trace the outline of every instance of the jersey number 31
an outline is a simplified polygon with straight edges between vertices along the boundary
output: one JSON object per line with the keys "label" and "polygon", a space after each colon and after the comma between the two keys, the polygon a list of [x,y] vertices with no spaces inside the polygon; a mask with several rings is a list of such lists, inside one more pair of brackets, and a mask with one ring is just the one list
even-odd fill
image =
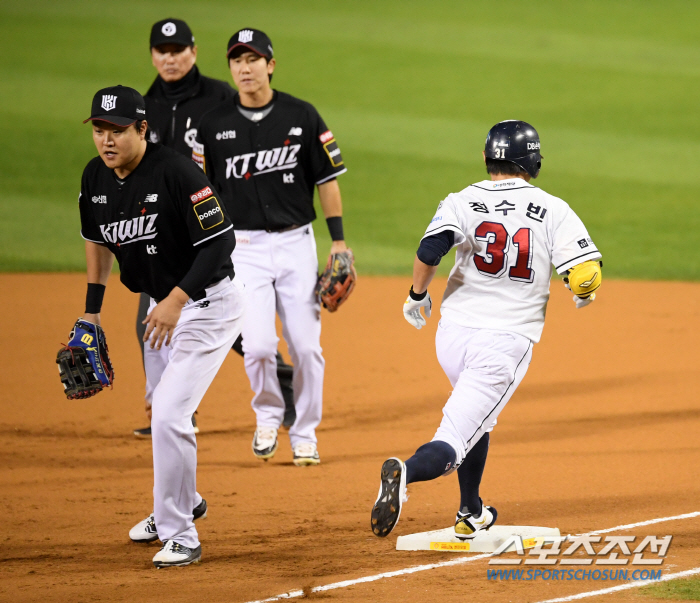
{"label": "jersey number 31", "polygon": [[[503,276],[507,268],[511,238],[503,224],[492,222],[482,222],[475,231],[475,240],[487,243],[484,256],[475,254],[473,259],[477,269],[483,275],[496,278]],[[532,270],[533,247],[532,232],[529,228],[520,228],[511,239],[513,244],[517,249],[517,257],[514,265],[509,268],[508,275],[511,280],[529,283],[533,282],[534,276],[534,270]]]}

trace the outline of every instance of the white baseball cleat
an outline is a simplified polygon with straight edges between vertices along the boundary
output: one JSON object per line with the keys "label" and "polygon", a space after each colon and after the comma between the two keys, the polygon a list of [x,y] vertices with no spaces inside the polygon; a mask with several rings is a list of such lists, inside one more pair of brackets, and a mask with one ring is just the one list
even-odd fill
{"label": "white baseball cleat", "polygon": [[153,561],[154,566],[158,569],[170,567],[184,566],[200,562],[201,558],[201,544],[193,549],[181,545],[172,540],[167,540],[159,552],[154,556]]}
{"label": "white baseball cleat", "polygon": [[278,444],[277,437],[277,429],[268,427],[260,427],[256,429],[252,443],[252,448],[253,452],[256,457],[265,461],[273,457],[277,449]]}
{"label": "white baseball cleat", "polygon": [[380,537],[385,537],[392,531],[399,519],[403,503],[408,500],[406,484],[406,466],[400,459],[393,457],[383,463],[381,471],[381,481],[378,496],[371,513],[371,528],[374,534]]}
{"label": "white baseball cleat", "polygon": [[293,450],[293,463],[297,466],[303,466],[316,465],[320,464],[320,458],[316,444],[310,443],[300,443],[295,446]]}
{"label": "white baseball cleat", "polygon": [[[129,531],[129,536],[132,541],[139,543],[149,543],[158,540],[158,536],[153,513],[137,524]],[[201,503],[193,509],[193,520],[203,519],[207,517],[207,504],[204,498]]]}
{"label": "white baseball cleat", "polygon": [[456,538],[463,540],[469,540],[475,538],[479,531],[488,530],[496,521],[497,517],[497,513],[496,509],[482,504],[481,514],[477,516],[459,511],[456,516],[455,525],[454,529]]}

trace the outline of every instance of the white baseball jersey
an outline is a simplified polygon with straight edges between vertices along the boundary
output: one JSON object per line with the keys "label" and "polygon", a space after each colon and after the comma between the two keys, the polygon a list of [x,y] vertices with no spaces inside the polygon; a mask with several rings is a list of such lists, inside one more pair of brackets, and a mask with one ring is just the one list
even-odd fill
{"label": "white baseball jersey", "polygon": [[455,265],[451,271],[441,307],[441,314],[456,324],[467,327],[509,331],[525,336],[535,343],[540,340],[548,300],[552,263],[560,275],[581,262],[602,258],[583,223],[566,202],[518,178],[505,180],[479,182],[449,196],[441,202],[423,238],[448,230],[454,231],[457,249]]}

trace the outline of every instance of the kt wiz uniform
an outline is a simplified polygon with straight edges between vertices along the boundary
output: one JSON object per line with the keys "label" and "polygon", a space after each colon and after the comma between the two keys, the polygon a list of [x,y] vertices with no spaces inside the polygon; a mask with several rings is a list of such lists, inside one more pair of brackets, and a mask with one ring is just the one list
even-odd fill
{"label": "kt wiz uniform", "polygon": [[[201,75],[195,64],[191,71],[180,81],[174,84],[165,83],[159,75],[144,96],[148,118],[149,138],[151,142],[158,142],[176,150],[190,159],[195,141],[198,126],[201,116],[220,103],[234,96],[235,92],[228,83]],[[177,92],[169,91],[177,86]]]}
{"label": "kt wiz uniform", "polygon": [[252,110],[248,117],[241,112],[238,97],[224,103],[204,116],[201,120],[193,157],[205,170],[212,183],[221,194],[235,227],[236,243],[233,259],[239,275],[245,284],[249,309],[243,323],[243,344],[246,370],[255,394],[252,403],[259,427],[279,428],[283,418],[284,403],[276,374],[275,358],[278,341],[275,328],[275,312],[279,313],[294,366],[293,384],[297,418],[289,433],[292,447],[305,442],[316,443],[315,429],[321,420],[324,365],[320,343],[320,308],[314,292],[318,271],[316,248],[311,223],[316,217],[313,205],[314,186],[335,178],[346,171],[335,138],[311,104],[276,90],[269,106]]}
{"label": "kt wiz uniform", "polygon": [[443,199],[423,238],[448,230],[453,231],[457,249],[455,265],[451,271],[441,305],[441,317],[436,337],[437,356],[454,389],[443,410],[444,418],[433,439],[448,442],[457,452],[456,464],[460,465],[468,451],[477,443],[484,433],[492,430],[499,414],[525,375],[531,359],[533,344],[539,341],[543,327],[548,299],[552,264],[560,275],[579,263],[602,258],[584,225],[568,204],[519,178],[479,182]]}
{"label": "kt wiz uniform", "polygon": [[[84,239],[106,246],[115,254],[121,270],[121,280],[131,291],[147,293],[151,298],[150,310],[182,281],[192,265],[199,246],[234,228],[215,190],[201,170],[188,159],[169,148],[148,143],[146,154],[135,170],[125,180],[119,180],[98,156],[89,162],[83,174],[80,197],[81,233]],[[243,309],[242,288],[235,282],[232,262],[227,259],[201,291],[193,292],[183,309],[170,344],[157,350],[145,345],[146,399],[152,406],[152,437],[154,468],[154,513],[159,539],[172,540],[190,548],[198,547],[199,542],[191,511],[202,501],[196,490],[196,443],[191,418],[241,329]]]}

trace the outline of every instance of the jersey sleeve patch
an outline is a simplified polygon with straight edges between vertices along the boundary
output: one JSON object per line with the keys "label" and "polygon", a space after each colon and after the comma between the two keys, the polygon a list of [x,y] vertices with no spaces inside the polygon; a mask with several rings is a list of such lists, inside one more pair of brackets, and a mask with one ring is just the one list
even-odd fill
{"label": "jersey sleeve patch", "polygon": [[328,130],[323,133],[319,135],[319,140],[324,144],[328,142],[334,138],[333,133],[329,130]]}
{"label": "jersey sleeve patch", "polygon": [[213,195],[212,189],[208,186],[204,188],[189,196],[192,202],[192,203],[196,203],[205,199]]}
{"label": "jersey sleeve patch", "polygon": [[205,164],[205,158],[204,145],[200,143],[195,141],[195,142],[192,148],[192,159],[202,170],[206,171]]}
{"label": "jersey sleeve patch", "polygon": [[199,221],[200,225],[203,230],[208,230],[223,223],[224,221],[224,214],[216,197],[210,196],[209,198],[194,205],[193,209]]}
{"label": "jersey sleeve patch", "polygon": [[333,167],[338,167],[343,165],[343,161],[340,149],[338,147],[337,143],[334,138],[329,141],[325,143],[323,147],[330,160]]}

